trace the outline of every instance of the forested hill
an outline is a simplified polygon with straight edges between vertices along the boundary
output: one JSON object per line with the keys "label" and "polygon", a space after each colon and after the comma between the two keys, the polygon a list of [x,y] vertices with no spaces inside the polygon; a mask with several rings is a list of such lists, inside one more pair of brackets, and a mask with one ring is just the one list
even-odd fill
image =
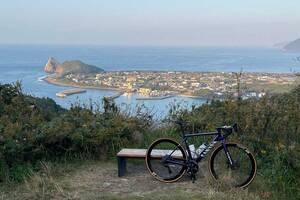
{"label": "forested hill", "polygon": [[94,73],[103,72],[104,70],[98,67],[84,63],[81,61],[80,60],[76,60],[66,61],[61,64],[55,59],[51,57],[50,57],[47,63],[44,68],[45,72],[52,73],[56,73],[60,75],[65,75],[70,73],[81,74],[85,74]]}

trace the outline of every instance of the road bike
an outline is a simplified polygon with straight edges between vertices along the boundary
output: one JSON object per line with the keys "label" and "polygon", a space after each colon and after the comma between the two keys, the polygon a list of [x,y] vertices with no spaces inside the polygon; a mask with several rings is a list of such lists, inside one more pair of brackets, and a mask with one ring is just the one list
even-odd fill
{"label": "road bike", "polygon": [[[199,169],[198,163],[204,159],[212,149],[214,149],[210,155],[208,163],[209,170],[212,176],[216,180],[232,187],[236,187],[243,188],[248,186],[253,180],[256,174],[257,168],[256,160],[251,152],[244,146],[238,143],[225,141],[229,135],[238,131],[238,125],[217,127],[215,132],[199,133],[186,133],[184,129],[186,122],[180,121],[172,121],[180,126],[182,143],[181,143],[169,138],[161,138],[153,142],[149,147],[146,154],[146,165],[151,175],[160,181],[168,183],[178,181],[186,172],[194,182],[196,178],[196,174]],[[208,143],[203,143],[196,151],[193,145],[189,144],[188,139],[194,137],[199,137],[202,136],[213,136],[213,140]]]}

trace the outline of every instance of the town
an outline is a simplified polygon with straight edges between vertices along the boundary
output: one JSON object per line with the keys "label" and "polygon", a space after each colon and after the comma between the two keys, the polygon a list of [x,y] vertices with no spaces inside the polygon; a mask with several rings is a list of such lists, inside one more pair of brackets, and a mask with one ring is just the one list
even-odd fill
{"label": "town", "polygon": [[79,86],[88,86],[98,88],[115,89],[127,92],[136,92],[145,97],[162,97],[174,95],[184,95],[192,97],[213,98],[219,97],[221,98],[227,95],[237,95],[238,82],[239,83],[243,98],[255,97],[257,98],[261,97],[267,93],[281,93],[289,90],[298,80],[299,75],[294,73],[269,73],[245,72],[241,73],[227,72],[201,72],[165,71],[112,71],[90,74],[69,74],[56,79],[59,81]]}

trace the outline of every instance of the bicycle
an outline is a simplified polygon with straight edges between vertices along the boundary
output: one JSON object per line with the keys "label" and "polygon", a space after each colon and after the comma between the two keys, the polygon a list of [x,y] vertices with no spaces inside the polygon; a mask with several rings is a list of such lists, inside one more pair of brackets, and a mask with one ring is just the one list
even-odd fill
{"label": "bicycle", "polygon": [[[247,148],[240,144],[232,142],[227,142],[226,138],[231,134],[238,131],[237,123],[231,126],[224,126],[217,128],[215,132],[199,133],[185,133],[184,128],[184,121],[173,121],[177,124],[180,125],[182,144],[181,144],[174,140],[169,138],[161,138],[153,142],[149,147],[146,154],[146,165],[151,175],[159,181],[170,183],[179,180],[186,172],[190,175],[193,182],[196,180],[196,174],[199,169],[198,163],[203,160],[210,151],[218,142],[220,143],[212,152],[208,163],[210,173],[215,180],[227,184],[231,187],[245,188],[252,182],[256,174],[257,168],[256,161],[252,153]],[[205,143],[198,148],[196,152],[190,149],[192,146],[188,144],[188,138],[194,137],[198,137],[201,136],[214,136],[212,141],[206,145]]]}

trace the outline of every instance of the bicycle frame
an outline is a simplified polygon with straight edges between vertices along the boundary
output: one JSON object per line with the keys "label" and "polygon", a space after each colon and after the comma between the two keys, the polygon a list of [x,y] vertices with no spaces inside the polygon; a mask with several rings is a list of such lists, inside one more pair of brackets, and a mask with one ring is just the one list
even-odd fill
{"label": "bicycle frame", "polygon": [[[172,160],[168,160],[169,163],[177,164],[185,166],[193,160],[199,163],[215,145],[217,142],[221,142],[222,145],[224,149],[224,151],[229,162],[231,167],[233,166],[233,162],[229,152],[227,148],[226,141],[226,137],[224,137],[221,131],[222,130],[219,130],[215,132],[197,133],[187,133],[187,134],[183,132],[182,135],[182,143],[183,143],[188,155],[187,157],[188,157],[187,163],[182,163]],[[213,139],[205,149],[195,158],[192,157],[192,153],[189,147],[188,141],[187,140],[192,137],[207,136],[213,136],[214,134],[215,136]],[[171,156],[174,151],[175,153],[175,150],[173,150],[173,152],[168,156]]]}

